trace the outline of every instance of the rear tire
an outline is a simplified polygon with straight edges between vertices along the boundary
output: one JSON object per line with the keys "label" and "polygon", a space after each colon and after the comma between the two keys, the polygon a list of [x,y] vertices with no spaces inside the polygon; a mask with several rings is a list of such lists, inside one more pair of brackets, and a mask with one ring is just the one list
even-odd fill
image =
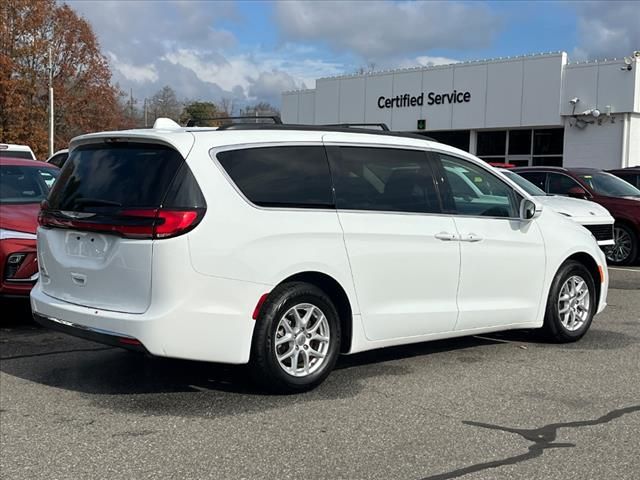
{"label": "rear tire", "polygon": [[616,223],[614,226],[614,235],[615,245],[608,247],[605,251],[608,263],[615,265],[628,265],[634,262],[638,254],[638,236],[633,229],[626,225],[621,223]]}
{"label": "rear tire", "polygon": [[271,292],[261,309],[254,331],[250,365],[254,381],[267,390],[279,393],[293,393],[309,390],[317,386],[325,380],[335,365],[339,352],[341,337],[339,317],[333,302],[322,290],[315,286],[304,282],[293,282],[280,285]]}
{"label": "rear tire", "polygon": [[548,298],[542,333],[547,340],[557,343],[565,343],[577,341],[585,335],[588,330],[597,309],[598,302],[594,280],[588,269],[582,264],[576,261],[569,260],[561,266],[552,283]]}

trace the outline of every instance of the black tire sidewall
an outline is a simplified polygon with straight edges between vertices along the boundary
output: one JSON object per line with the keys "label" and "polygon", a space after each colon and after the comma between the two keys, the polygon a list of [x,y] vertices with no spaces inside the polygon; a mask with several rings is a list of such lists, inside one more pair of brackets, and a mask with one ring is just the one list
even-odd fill
{"label": "black tire sidewall", "polygon": [[[254,373],[254,377],[261,385],[269,390],[287,393],[308,390],[321,383],[329,375],[336,363],[340,348],[340,325],[337,310],[328,296],[321,290],[313,285],[301,282],[282,284],[271,292],[258,317],[253,339],[252,352],[252,369]],[[316,306],[322,311],[329,325],[331,339],[325,361],[319,370],[306,377],[295,377],[285,372],[280,365],[276,357],[275,344],[275,339],[278,322],[284,314],[292,307],[301,303],[308,303]]]}
{"label": "black tire sidewall", "polygon": [[[562,343],[576,341],[583,337],[589,329],[598,306],[599,300],[596,295],[596,288],[594,280],[588,269],[580,263],[575,261],[568,261],[560,267],[552,283],[548,299],[544,322],[544,328],[549,339],[553,341]],[[567,279],[575,275],[580,276],[587,284],[589,290],[590,300],[588,320],[577,330],[573,331],[567,330],[562,324],[557,306],[560,290]]]}

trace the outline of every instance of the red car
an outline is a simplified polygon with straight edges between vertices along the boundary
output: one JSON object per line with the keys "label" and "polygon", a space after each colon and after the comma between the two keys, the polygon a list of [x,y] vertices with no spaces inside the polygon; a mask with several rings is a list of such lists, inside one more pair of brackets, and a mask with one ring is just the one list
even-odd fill
{"label": "red car", "polygon": [[629,183],[607,172],[597,169],[579,168],[567,169],[559,167],[519,167],[512,170],[536,185],[547,193],[591,200],[605,207],[615,219],[614,230],[614,237],[615,245],[605,249],[608,261],[612,264],[621,265],[631,264],[639,258],[640,246],[640,190]]}
{"label": "red car", "polygon": [[36,250],[36,238],[37,220],[40,204],[46,197],[59,172],[57,167],[38,161],[26,159],[0,157],[0,297],[27,296],[38,277],[38,270]]}

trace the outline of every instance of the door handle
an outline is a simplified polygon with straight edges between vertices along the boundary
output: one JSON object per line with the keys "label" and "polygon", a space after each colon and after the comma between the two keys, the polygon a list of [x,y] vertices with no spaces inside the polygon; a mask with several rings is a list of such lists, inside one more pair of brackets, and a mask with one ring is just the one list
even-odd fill
{"label": "door handle", "polygon": [[478,242],[482,240],[482,236],[481,238],[479,235],[472,233],[469,234],[461,237],[461,241],[468,242]]}
{"label": "door handle", "polygon": [[441,232],[434,235],[436,239],[438,239],[444,241],[452,241],[457,239],[456,235],[448,232]]}

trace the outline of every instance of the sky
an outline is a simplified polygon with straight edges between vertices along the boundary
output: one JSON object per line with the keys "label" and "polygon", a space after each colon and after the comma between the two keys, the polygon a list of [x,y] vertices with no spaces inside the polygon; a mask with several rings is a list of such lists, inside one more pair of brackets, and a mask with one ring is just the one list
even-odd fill
{"label": "sky", "polygon": [[302,0],[274,1],[68,0],[69,5],[92,24],[104,55],[110,60],[114,82],[138,99],[149,97],[166,85],[172,86],[181,100],[219,101],[225,97],[239,106],[265,101],[280,107],[282,91],[314,87],[316,78],[355,73],[359,68],[389,69],[444,64],[462,61],[556,51],[567,51],[570,61],[622,57],[640,49],[640,3],[636,1],[536,1],[428,1]]}

